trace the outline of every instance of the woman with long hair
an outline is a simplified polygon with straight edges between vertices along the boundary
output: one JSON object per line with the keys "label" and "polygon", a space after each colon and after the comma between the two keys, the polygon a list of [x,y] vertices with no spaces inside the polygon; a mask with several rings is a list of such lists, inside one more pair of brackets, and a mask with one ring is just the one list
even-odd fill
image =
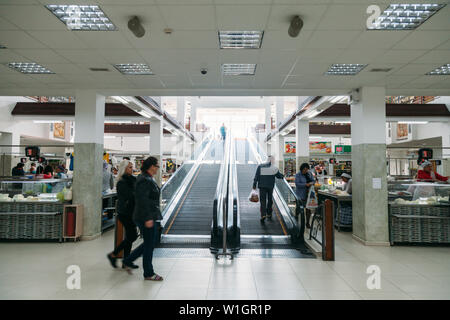
{"label": "woman with long hair", "polygon": [[159,226],[162,219],[160,208],[160,189],[153,177],[158,173],[160,166],[156,157],[149,157],[143,163],[141,169],[141,174],[138,176],[136,184],[136,193],[135,197],[136,203],[133,219],[139,228],[143,237],[143,243],[132,252],[127,258],[122,261],[128,272],[131,273],[132,264],[138,257],[143,256],[144,279],[154,281],[163,281],[162,277],[155,273],[152,265],[153,251],[157,243],[159,235]]}
{"label": "woman with long hair", "polygon": [[[135,205],[135,189],[136,179],[133,175],[133,163],[128,160],[123,160],[119,165],[119,171],[116,179],[117,183],[116,187],[118,200],[117,205],[117,217],[124,227],[125,231],[125,239],[117,246],[115,250],[107,255],[107,257],[114,268],[117,268],[117,256],[123,249],[124,253],[124,259],[129,256],[131,251],[133,242],[137,239],[137,235],[136,226],[132,218]],[[131,268],[138,268],[138,266],[132,263],[128,265]]]}

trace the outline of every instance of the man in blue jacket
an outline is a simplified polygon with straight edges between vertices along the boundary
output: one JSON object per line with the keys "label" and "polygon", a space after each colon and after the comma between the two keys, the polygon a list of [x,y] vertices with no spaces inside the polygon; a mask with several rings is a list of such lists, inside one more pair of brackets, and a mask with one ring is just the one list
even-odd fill
{"label": "man in blue jacket", "polygon": [[268,156],[268,162],[262,164],[257,167],[256,173],[254,179],[253,185],[253,189],[259,188],[260,207],[261,217],[260,222],[264,223],[266,217],[271,220],[273,208],[273,191],[275,182],[275,178],[281,179],[285,177],[280,173],[278,168],[274,164],[275,160],[273,156]]}

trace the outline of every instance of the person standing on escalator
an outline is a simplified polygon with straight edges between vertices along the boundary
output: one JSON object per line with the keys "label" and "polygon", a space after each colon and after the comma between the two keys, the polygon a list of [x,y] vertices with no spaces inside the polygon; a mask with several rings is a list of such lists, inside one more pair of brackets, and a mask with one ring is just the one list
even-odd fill
{"label": "person standing on escalator", "polygon": [[284,178],[284,175],[280,173],[278,168],[274,165],[275,159],[272,155],[268,157],[268,162],[262,164],[257,167],[256,173],[254,178],[253,187],[254,191],[258,186],[259,190],[260,206],[261,217],[260,221],[264,224],[266,217],[271,220],[273,209],[273,191],[275,183],[275,178],[281,179]]}
{"label": "person standing on escalator", "polygon": [[220,128],[221,137],[223,141],[225,141],[226,135],[226,130],[224,122]]}

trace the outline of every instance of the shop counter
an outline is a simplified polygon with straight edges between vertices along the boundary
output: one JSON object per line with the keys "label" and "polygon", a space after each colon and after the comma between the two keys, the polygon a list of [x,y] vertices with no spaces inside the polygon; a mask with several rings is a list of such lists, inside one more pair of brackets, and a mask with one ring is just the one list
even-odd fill
{"label": "shop counter", "polygon": [[336,219],[335,225],[337,226],[339,232],[342,226],[343,227],[352,227],[352,223],[346,224],[341,223],[342,203],[352,203],[352,196],[350,195],[337,195],[325,190],[320,190],[316,193],[318,193],[318,198],[319,204],[327,199],[333,201],[334,206],[333,206],[335,211],[334,215]]}

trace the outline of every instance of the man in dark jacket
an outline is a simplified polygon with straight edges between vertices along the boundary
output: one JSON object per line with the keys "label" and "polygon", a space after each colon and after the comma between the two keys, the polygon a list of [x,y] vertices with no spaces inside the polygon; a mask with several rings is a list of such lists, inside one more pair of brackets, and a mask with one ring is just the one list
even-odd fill
{"label": "man in dark jacket", "polygon": [[262,164],[257,167],[256,173],[254,179],[253,185],[253,189],[259,188],[260,207],[261,217],[260,222],[264,223],[266,217],[271,219],[272,215],[273,207],[273,191],[275,183],[275,178],[281,179],[285,177],[280,173],[278,168],[274,164],[275,160],[273,156],[268,156],[268,162]]}
{"label": "man in dark jacket", "polygon": [[16,168],[15,166],[12,170],[12,176],[24,176],[25,174],[24,170],[23,167],[24,169],[24,164],[22,163],[17,163]]}

